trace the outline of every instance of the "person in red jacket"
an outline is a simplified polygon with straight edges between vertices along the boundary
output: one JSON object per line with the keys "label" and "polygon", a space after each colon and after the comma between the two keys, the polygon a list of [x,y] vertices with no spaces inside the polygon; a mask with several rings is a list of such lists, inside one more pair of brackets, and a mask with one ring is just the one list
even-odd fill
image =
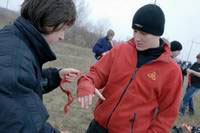
{"label": "person in red jacket", "polygon": [[[135,14],[133,18],[132,25],[134,37],[124,44],[117,46],[112,49],[95,64],[91,66],[89,72],[80,78],[77,84],[77,92],[78,100],[83,108],[88,108],[92,103],[92,99],[95,92],[100,97],[96,104],[94,111],[94,118],[87,129],[87,133],[168,133],[174,122],[178,114],[182,93],[182,76],[180,68],[174,60],[172,59],[169,47],[160,37],[164,33],[165,17],[163,11],[159,6],[153,4],[149,4],[140,8]],[[98,91],[103,87],[102,94]],[[155,113],[158,109],[159,111]]]}

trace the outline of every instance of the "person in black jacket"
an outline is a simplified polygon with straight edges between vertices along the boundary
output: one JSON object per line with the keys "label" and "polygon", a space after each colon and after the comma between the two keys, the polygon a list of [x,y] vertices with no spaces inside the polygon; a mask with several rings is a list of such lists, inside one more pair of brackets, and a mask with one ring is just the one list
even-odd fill
{"label": "person in black jacket", "polygon": [[63,39],[64,37],[64,31],[74,24],[76,16],[75,6],[72,0],[25,0],[22,5],[21,10],[21,15],[17,18],[13,24],[5,26],[4,28],[0,30],[0,106],[0,133],[59,133],[61,132],[54,128],[47,122],[48,117],[48,113],[42,101],[43,94],[50,92],[59,86],[61,79],[66,79],[70,81],[79,76],[80,71],[72,68],[56,69],[58,68],[51,68],[41,69],[44,63],[55,60],[56,58],[55,54],[50,49],[49,45]]}
{"label": "person in black jacket", "polygon": [[180,112],[180,116],[184,116],[186,108],[189,106],[191,107],[189,108],[193,110],[190,110],[190,114],[194,115],[194,110],[193,103],[193,99],[192,99],[194,94],[199,90],[200,86],[200,53],[195,57],[197,58],[197,62],[194,63],[191,67],[192,68],[187,69],[187,72],[189,79],[188,87],[186,88],[186,92],[183,99],[182,104],[179,111]]}

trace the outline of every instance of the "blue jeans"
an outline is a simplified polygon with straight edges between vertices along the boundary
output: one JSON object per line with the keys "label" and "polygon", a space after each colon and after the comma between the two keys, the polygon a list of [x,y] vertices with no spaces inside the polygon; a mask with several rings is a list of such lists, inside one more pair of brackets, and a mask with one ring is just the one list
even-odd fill
{"label": "blue jeans", "polygon": [[[194,109],[193,98],[192,96],[189,100],[189,111],[194,111]],[[189,88],[189,84],[186,90],[186,93],[190,87]]]}
{"label": "blue jeans", "polygon": [[185,112],[185,111],[188,106],[189,106],[191,110],[191,107],[193,110],[193,99],[192,98],[196,91],[198,91],[198,88],[197,88],[193,86],[188,86],[188,89],[187,87],[186,92],[184,96],[182,104],[179,111],[180,111],[180,114],[181,112],[183,116]]}

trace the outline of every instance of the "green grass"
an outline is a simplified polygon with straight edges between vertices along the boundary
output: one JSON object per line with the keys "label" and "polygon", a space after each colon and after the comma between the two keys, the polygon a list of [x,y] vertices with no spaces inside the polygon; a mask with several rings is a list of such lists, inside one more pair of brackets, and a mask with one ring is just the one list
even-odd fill
{"label": "green grass", "polygon": [[[92,115],[92,111],[94,107],[95,103],[95,101],[92,108],[91,106],[88,110],[82,109],[77,101],[77,99],[74,99],[74,101],[71,106],[68,113],[65,115],[63,111],[63,109],[65,102],[66,98],[64,94],[59,88],[54,91],[46,95],[45,94],[44,101],[45,103],[49,112],[50,116],[49,122],[55,127],[62,129],[68,130],[71,133],[84,133],[90,122],[93,116]],[[56,61],[49,63],[45,66],[69,67],[71,67],[79,69],[83,72],[85,73],[94,62],[94,58],[91,49],[78,47],[71,45],[63,43],[59,43],[59,44],[52,46],[53,50],[57,53],[58,57]],[[200,107],[199,100],[199,94],[195,96],[195,100],[196,115],[192,117],[187,116],[183,118],[177,118],[176,125],[179,125],[184,122],[186,123],[195,124],[199,124],[200,120],[200,115],[199,111]],[[76,98],[75,94],[76,92],[76,85],[77,84],[73,83],[71,84],[67,84],[66,87],[68,87],[72,89],[74,98]],[[185,87],[186,83],[184,83],[184,89],[185,91]]]}

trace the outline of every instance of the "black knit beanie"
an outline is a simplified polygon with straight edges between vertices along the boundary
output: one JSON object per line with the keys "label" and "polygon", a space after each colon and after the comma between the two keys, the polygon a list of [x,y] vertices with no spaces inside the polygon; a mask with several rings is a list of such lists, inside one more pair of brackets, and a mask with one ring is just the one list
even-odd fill
{"label": "black knit beanie", "polygon": [[162,10],[159,6],[153,4],[149,4],[144,6],[139,9],[138,9],[133,18],[132,24],[132,28],[135,29],[148,33],[158,36],[160,36],[162,35],[164,31],[165,21],[165,16]]}
{"label": "black knit beanie", "polygon": [[180,42],[176,41],[172,41],[170,44],[170,47],[171,51],[177,51],[182,50],[182,46]]}

